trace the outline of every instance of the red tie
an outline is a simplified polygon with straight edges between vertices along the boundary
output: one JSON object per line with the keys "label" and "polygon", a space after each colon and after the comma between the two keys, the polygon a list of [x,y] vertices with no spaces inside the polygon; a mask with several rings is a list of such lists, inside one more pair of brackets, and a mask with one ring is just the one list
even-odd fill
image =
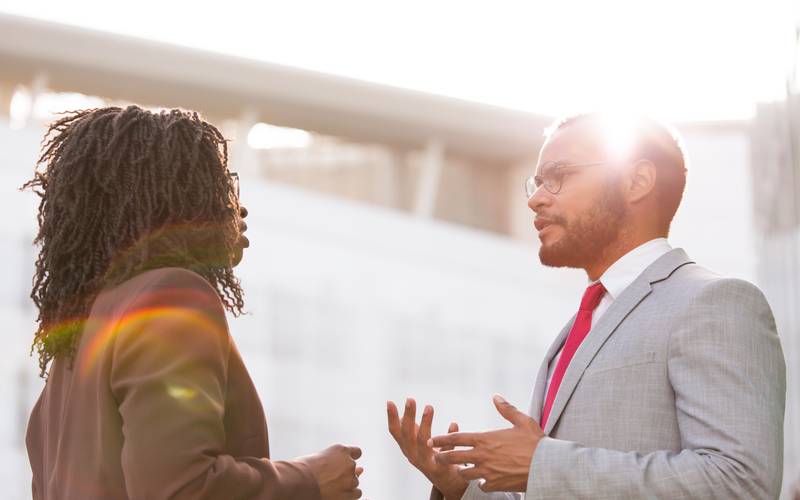
{"label": "red tie", "polygon": [[597,307],[606,291],[601,282],[597,282],[587,288],[583,296],[578,313],[564,345],[558,362],[551,379],[542,414],[541,428],[544,429],[553,403],[566,370],[573,356],[583,340],[591,329],[593,311]]}

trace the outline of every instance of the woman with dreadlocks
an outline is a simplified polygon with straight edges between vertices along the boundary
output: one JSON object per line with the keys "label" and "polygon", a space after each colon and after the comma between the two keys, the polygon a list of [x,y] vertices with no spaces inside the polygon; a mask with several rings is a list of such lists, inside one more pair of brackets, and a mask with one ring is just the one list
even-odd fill
{"label": "woman with dreadlocks", "polygon": [[128,105],[68,113],[49,127],[34,178],[22,187],[33,189],[40,197],[36,243],[40,245],[31,297],[38,308],[38,329],[33,343],[46,384],[30,418],[26,441],[33,474],[33,498],[75,500],[106,499],[359,499],[358,477],[364,469],[355,465],[360,449],[339,445],[293,461],[270,461],[265,416],[255,388],[229,333],[224,310],[238,316],[243,309],[243,293],[233,271],[249,241],[244,237],[246,210],[238,202],[238,178],[227,170],[227,143],[218,130],[195,113],[175,110],[156,113]]}

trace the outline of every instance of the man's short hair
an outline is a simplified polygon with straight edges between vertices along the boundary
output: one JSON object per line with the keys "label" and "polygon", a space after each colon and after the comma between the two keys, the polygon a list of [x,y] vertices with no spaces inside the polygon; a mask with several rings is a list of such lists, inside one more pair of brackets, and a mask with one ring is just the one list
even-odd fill
{"label": "man's short hair", "polygon": [[[577,124],[586,124],[596,127],[597,133],[602,134],[605,127],[614,126],[615,123],[624,123],[626,130],[630,135],[630,144],[625,156],[631,160],[645,159],[651,161],[657,168],[656,192],[659,201],[660,213],[659,221],[663,230],[667,232],[682,199],[685,188],[687,171],[685,154],[679,134],[669,125],[651,117],[639,115],[633,116],[626,116],[621,120],[616,120],[607,113],[593,112],[569,116],[558,119],[545,130],[546,141],[560,131]],[[600,140],[606,140],[601,135]]]}

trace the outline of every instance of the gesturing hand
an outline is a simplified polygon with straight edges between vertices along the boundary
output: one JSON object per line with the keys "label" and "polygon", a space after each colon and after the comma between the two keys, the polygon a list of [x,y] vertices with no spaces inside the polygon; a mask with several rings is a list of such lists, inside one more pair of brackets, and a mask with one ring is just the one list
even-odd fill
{"label": "gesturing hand", "polygon": [[362,453],[360,448],[341,445],[334,445],[318,453],[298,458],[297,460],[307,464],[318,483],[322,500],[341,500],[361,498],[362,493],[359,487],[359,477],[363,471],[363,467],[358,467],[355,461],[360,458]]}
{"label": "gesturing hand", "polygon": [[493,401],[499,413],[514,426],[510,428],[477,433],[468,433],[460,432],[432,438],[428,444],[433,447],[452,447],[459,446],[472,448],[467,450],[441,451],[435,454],[436,462],[449,466],[456,464],[472,464],[472,466],[459,469],[459,474],[465,480],[483,479],[480,488],[485,491],[497,491],[522,492],[526,491],[530,467],[535,450],[544,433],[536,421],[516,408],[499,395],[495,395]]}
{"label": "gesturing hand", "polygon": [[[468,481],[461,478],[458,472],[458,466],[438,463],[434,459],[434,451],[428,444],[430,437],[434,411],[432,406],[426,406],[419,425],[415,422],[416,412],[416,402],[409,397],[406,402],[402,421],[399,417],[397,408],[393,402],[387,401],[388,426],[389,431],[400,447],[403,453],[412,465],[422,472],[447,499],[460,499],[468,485]],[[454,421],[449,427],[448,432],[458,432],[458,426]],[[449,450],[453,447],[446,447],[442,450]]]}

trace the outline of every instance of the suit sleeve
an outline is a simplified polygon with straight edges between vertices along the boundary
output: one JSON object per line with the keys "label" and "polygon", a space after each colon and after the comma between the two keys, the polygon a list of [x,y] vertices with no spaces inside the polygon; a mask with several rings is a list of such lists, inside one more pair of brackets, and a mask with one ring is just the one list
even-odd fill
{"label": "suit sleeve", "polygon": [[[517,493],[501,492],[484,492],[478,485],[478,480],[472,480],[461,499],[464,500],[521,500],[521,495]],[[429,499],[432,500],[445,500],[444,496],[438,489],[433,487]]]}
{"label": "suit sleeve", "polygon": [[309,470],[303,464],[268,460],[264,458],[228,455],[222,452],[226,439],[223,421],[227,389],[228,357],[232,348],[222,305],[214,289],[198,275],[181,269],[165,272],[158,285],[142,293],[120,316],[114,333],[113,360],[110,385],[121,416],[124,441],[121,460],[128,495],[132,500],[187,499],[254,499],[267,500],[292,499],[319,500],[319,488]]}
{"label": "suit sleeve", "polygon": [[526,499],[577,498],[688,498],[711,499],[773,499],[778,497],[781,488],[783,449],[783,424],[786,384],[784,359],[772,314],[761,292],[751,284],[740,280],[720,279],[705,285],[672,331],[668,356],[668,376],[674,391],[682,447],[680,451],[660,451],[644,454],[581,446],[577,443],[545,437],[539,444],[532,462]]}

